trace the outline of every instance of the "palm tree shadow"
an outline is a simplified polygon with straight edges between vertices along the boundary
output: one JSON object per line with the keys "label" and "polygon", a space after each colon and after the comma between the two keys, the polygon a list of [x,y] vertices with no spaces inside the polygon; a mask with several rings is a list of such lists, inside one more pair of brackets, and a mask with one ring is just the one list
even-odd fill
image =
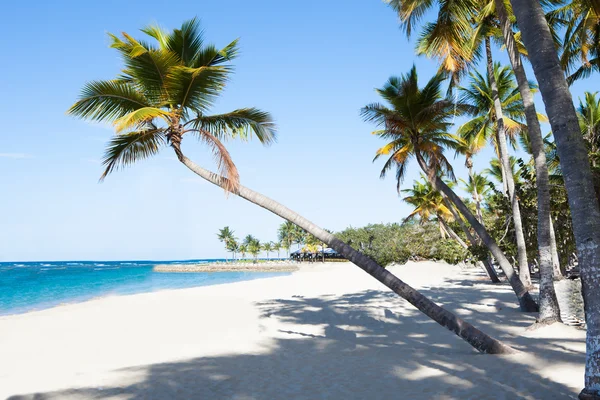
{"label": "palm tree shadow", "polygon": [[[477,399],[576,398],[578,390],[540,376],[517,356],[495,356],[478,354],[458,337],[452,335],[391,293],[377,290],[368,290],[341,296],[298,297],[265,301],[255,304],[261,313],[261,323],[269,331],[271,322],[277,320],[276,328],[270,332],[266,350],[257,354],[234,354],[128,368],[118,371],[138,376],[129,384],[100,388],[74,388],[60,391],[12,396],[9,400],[84,399],[355,399],[413,398]],[[481,289],[474,298],[474,290],[455,283],[452,287],[443,289],[426,289],[424,293],[459,314],[463,314],[486,331],[519,348],[535,354],[539,362],[583,365],[584,355],[580,352],[566,352],[551,341],[514,336],[506,326],[527,327],[535,317],[517,311],[510,292],[492,295]]]}

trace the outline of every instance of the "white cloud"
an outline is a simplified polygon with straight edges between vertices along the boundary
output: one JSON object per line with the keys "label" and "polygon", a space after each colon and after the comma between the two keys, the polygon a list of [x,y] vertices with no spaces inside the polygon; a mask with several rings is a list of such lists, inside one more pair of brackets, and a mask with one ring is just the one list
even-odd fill
{"label": "white cloud", "polygon": [[0,153],[0,158],[22,159],[28,158],[32,158],[34,157],[30,154],[22,153]]}

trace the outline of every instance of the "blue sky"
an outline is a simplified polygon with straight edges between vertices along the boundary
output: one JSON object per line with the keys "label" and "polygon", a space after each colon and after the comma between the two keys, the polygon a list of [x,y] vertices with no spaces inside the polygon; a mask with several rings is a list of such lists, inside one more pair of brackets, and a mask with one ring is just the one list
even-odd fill
{"label": "blue sky", "polygon": [[[64,114],[87,80],[112,78],[119,72],[120,61],[115,51],[109,48],[106,32],[126,32],[141,37],[138,29],[156,21],[166,28],[176,28],[182,21],[197,15],[202,21],[207,41],[222,47],[239,36],[242,55],[235,61],[236,73],[213,111],[222,112],[252,105],[271,112],[279,125],[279,142],[266,149],[255,143],[227,143],[240,172],[242,183],[281,202],[325,228],[335,230],[372,223],[400,221],[410,210],[398,199],[393,178],[379,180],[380,163],[371,163],[375,151],[382,143],[370,135],[374,127],[361,121],[358,110],[366,104],[378,100],[373,88],[381,86],[389,76],[404,73],[415,63],[424,82],[436,71],[435,62],[414,56],[413,47],[398,28],[396,15],[380,0],[346,0],[290,2],[274,1],[179,1],[176,6],[167,1],[89,2],[74,1],[38,2],[13,2],[4,6],[0,40],[4,55],[0,67],[0,106],[4,114],[0,147],[0,260],[139,259],[174,259],[223,257],[225,253],[215,236],[218,229],[228,224],[240,237],[250,233],[262,240],[274,240],[281,219],[236,197],[225,198],[222,191],[198,179],[177,161],[168,149],[152,159],[109,176],[104,183],[98,184],[104,145],[111,135],[110,128],[73,119]],[[188,156],[213,169],[211,154],[188,138],[183,145]],[[491,153],[485,151],[476,161],[476,169],[484,169]],[[405,186],[420,174],[416,165],[412,163]],[[455,159],[457,173],[464,176],[461,159]],[[578,96],[585,83],[573,89]]]}

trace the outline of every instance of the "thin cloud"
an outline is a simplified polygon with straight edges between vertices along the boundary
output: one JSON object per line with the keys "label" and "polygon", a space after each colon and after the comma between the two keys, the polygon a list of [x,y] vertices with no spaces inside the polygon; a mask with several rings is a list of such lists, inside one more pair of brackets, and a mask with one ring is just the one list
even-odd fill
{"label": "thin cloud", "polygon": [[20,159],[33,158],[33,155],[24,153],[0,153],[0,158]]}

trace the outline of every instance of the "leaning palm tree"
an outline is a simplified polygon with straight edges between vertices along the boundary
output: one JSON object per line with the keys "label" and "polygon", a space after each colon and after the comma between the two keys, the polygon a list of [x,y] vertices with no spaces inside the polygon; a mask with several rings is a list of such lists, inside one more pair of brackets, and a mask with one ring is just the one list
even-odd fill
{"label": "leaning palm tree", "polygon": [[[195,174],[211,183],[266,209],[312,234],[412,304],[423,313],[462,338],[479,351],[487,353],[504,353],[513,351],[510,347],[487,335],[430,300],[369,258],[293,211],[269,198],[241,185],[236,167],[221,139],[248,139],[255,136],[265,145],[275,140],[275,127],[269,114],[253,108],[241,109],[226,114],[208,115],[210,107],[221,92],[231,72],[230,62],[237,53],[237,41],[233,42],[220,50],[204,43],[196,20],[190,20],[171,33],[154,26],[142,30],[155,41],[156,45],[137,40],[125,33],[121,39],[111,34],[112,45],[123,57],[125,65],[121,75],[114,80],[90,82],[86,85],[79,100],[69,110],[69,114],[89,120],[114,123],[117,133],[109,144],[104,161],[106,167],[102,178],[118,169],[154,155],[167,145],[172,148],[179,161]],[[197,137],[214,152],[220,173],[214,173],[198,165],[185,156],[182,147],[183,138]]]}
{"label": "leaning palm tree", "polygon": [[511,0],[514,13],[521,30],[521,35],[538,82],[561,159],[561,167],[567,191],[582,280],[585,312],[587,325],[585,386],[579,398],[600,398],[600,292],[594,288],[600,287],[600,208],[595,193],[592,174],[587,156],[587,149],[580,132],[577,115],[571,94],[558,57],[551,31],[545,18],[544,11],[538,1],[524,0]]}
{"label": "leaning palm tree", "polygon": [[537,311],[537,306],[530,294],[514,272],[512,266],[497,244],[464,203],[439,176],[444,175],[454,178],[452,167],[443,153],[444,148],[456,148],[456,143],[447,132],[450,127],[455,107],[453,102],[441,96],[441,85],[445,78],[440,74],[435,75],[423,88],[419,88],[416,67],[413,67],[409,73],[400,77],[391,77],[385,86],[377,91],[390,107],[378,103],[370,104],[362,109],[362,115],[366,121],[374,122],[383,128],[372,133],[390,142],[377,151],[375,160],[385,155],[389,156],[382,169],[381,176],[384,177],[389,170],[396,166],[397,189],[399,189],[410,159],[414,157],[434,188],[442,193],[454,204],[467,220],[497,261],[508,279],[524,311]]}
{"label": "leaning palm tree", "polygon": [[[520,94],[516,86],[512,72],[509,67],[503,67],[496,63],[493,67],[492,74],[488,73],[485,78],[476,71],[470,74],[469,86],[460,88],[462,102],[469,105],[474,116],[459,128],[458,133],[470,140],[478,142],[486,139],[492,142],[499,160],[501,160],[500,168],[504,193],[508,192],[511,203],[518,257],[519,269],[519,276],[525,286],[530,288],[531,282],[527,257],[527,251],[520,207],[515,191],[515,184],[514,177],[509,173],[510,157],[507,153],[506,138],[510,138],[514,143],[517,136],[525,131],[527,126],[523,123],[524,113]],[[497,101],[503,113],[502,118],[498,117]],[[508,161],[508,166],[505,161],[505,157]]]}

